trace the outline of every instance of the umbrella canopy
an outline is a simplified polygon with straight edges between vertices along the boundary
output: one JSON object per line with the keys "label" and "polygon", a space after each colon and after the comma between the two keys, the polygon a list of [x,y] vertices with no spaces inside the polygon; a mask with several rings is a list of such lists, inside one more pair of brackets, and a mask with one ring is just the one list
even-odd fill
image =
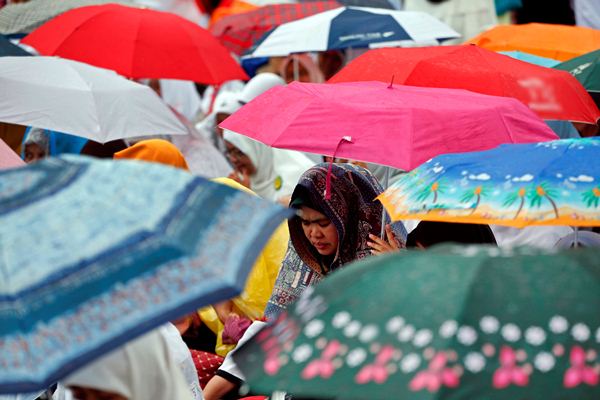
{"label": "umbrella canopy", "polygon": [[544,119],[557,120],[567,120],[594,123],[600,118],[600,112],[592,99],[582,86],[568,73],[557,73],[552,69],[538,66],[474,46],[437,46],[433,47],[399,49],[395,48],[371,50],[357,58],[330,79],[330,82],[370,81],[375,80],[386,82],[392,81],[408,85],[430,87],[458,88],[491,95],[513,97],[523,102]]}
{"label": "umbrella canopy", "polygon": [[276,147],[387,165],[405,170],[411,170],[433,156],[444,153],[488,149],[502,143],[547,141],[557,138],[547,125],[525,106],[515,99],[477,94],[465,90],[424,88],[397,85],[389,86],[380,82],[364,82],[329,84],[294,83],[271,89],[244,106],[223,122],[220,126]]}
{"label": "umbrella canopy", "polygon": [[499,53],[509,56],[518,60],[545,67],[551,68],[555,66],[561,62],[550,58],[542,57],[527,53],[519,51],[500,51]]}
{"label": "umbrella canopy", "polygon": [[210,30],[229,50],[239,55],[243,53],[249,48],[268,31],[284,23],[303,18],[324,11],[340,7],[339,3],[335,1],[311,1],[298,4],[277,4],[269,5],[247,12],[225,16],[212,26]]}
{"label": "umbrella canopy", "polygon": [[205,29],[175,14],[147,9],[136,8],[112,4],[106,5],[83,7],[69,11],[48,22],[24,38],[22,42],[33,47],[43,55],[55,55],[110,69],[130,78],[168,78],[194,81],[207,84],[218,84],[230,80],[248,78],[240,66],[230,55],[226,48]]}
{"label": "umbrella canopy", "polygon": [[58,15],[73,8],[98,4],[111,3],[127,3],[131,1],[127,0],[62,0],[58,1],[54,0],[29,0],[25,2],[12,3],[0,8],[0,33],[5,35],[22,34],[29,33],[46,22]]}
{"label": "umbrella canopy", "polygon": [[600,361],[600,266],[595,249],[547,252],[531,249],[502,250],[490,247],[457,247],[447,246],[426,251],[414,250],[387,257],[376,257],[346,267],[321,283],[299,300],[289,313],[261,332],[235,353],[234,358],[254,391],[261,393],[283,390],[300,397],[358,399],[465,399],[516,400],[536,398],[554,400],[565,399],[596,400],[600,391],[597,366]]}
{"label": "umbrella canopy", "polygon": [[600,30],[582,27],[548,24],[533,23],[520,25],[499,25],[469,40],[468,42],[493,51],[508,51],[517,50],[540,56],[563,61],[576,57],[600,48]]}
{"label": "umbrella canopy", "polygon": [[264,244],[289,211],[267,201],[167,166],[135,161],[105,161],[72,156],[65,159],[50,159],[21,168],[0,172],[0,233],[3,245],[0,251],[0,270],[3,277],[0,288],[0,393],[25,392],[48,386],[82,365],[142,333],[203,306],[233,297],[241,291],[253,263]]}
{"label": "umbrella canopy", "polygon": [[0,56],[30,56],[31,54],[22,48],[10,42],[7,38],[0,34]]}
{"label": "umbrella canopy", "polygon": [[293,53],[297,53],[352,48],[386,47],[424,45],[436,44],[440,41],[459,37],[459,34],[437,19],[425,13],[420,12],[388,10],[376,8],[356,7],[340,7],[281,25],[263,37],[254,47],[247,56],[257,57],[285,56]]}
{"label": "umbrella canopy", "polygon": [[4,141],[0,139],[0,170],[5,169],[12,168],[25,165],[25,162],[7,145]]}
{"label": "umbrella canopy", "polygon": [[443,155],[436,157],[402,177],[379,197],[394,220],[403,218],[455,222],[465,222],[516,226],[539,225],[600,226],[600,140],[593,138],[583,139],[566,139],[536,144],[507,144],[488,151]]}
{"label": "umbrella canopy", "polygon": [[110,71],[74,61],[51,57],[0,57],[0,64],[0,117],[0,121],[38,127],[81,136],[100,142],[124,138],[158,134],[187,134],[186,129],[151,88],[128,80]]}
{"label": "umbrella canopy", "polygon": [[567,71],[571,74],[585,87],[588,92],[600,94],[600,50],[596,50],[562,63],[555,66],[556,69]]}

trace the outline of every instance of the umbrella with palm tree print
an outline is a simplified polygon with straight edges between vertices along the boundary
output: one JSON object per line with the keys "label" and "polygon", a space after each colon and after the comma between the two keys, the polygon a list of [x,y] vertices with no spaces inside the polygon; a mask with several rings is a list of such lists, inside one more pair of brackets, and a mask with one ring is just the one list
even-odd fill
{"label": "umbrella with palm tree print", "polygon": [[379,197],[394,220],[407,219],[494,224],[518,227],[540,225],[600,226],[600,140],[596,138],[583,139],[566,139],[534,144],[507,144],[488,151],[440,155],[432,159],[405,175]]}

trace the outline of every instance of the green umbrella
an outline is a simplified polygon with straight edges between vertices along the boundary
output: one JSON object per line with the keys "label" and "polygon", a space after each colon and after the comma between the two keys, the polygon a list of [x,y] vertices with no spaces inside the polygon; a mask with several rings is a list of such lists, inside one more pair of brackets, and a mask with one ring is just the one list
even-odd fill
{"label": "green umbrella", "polygon": [[356,263],[332,275],[302,297],[289,312],[257,335],[233,356],[244,372],[252,390],[259,393],[282,390],[299,397],[350,399],[512,399],[600,399],[600,266],[597,249],[580,249],[558,252],[543,252],[526,248],[511,250],[472,246],[464,247],[442,246],[425,252],[416,250]]}
{"label": "green umbrella", "polygon": [[573,75],[585,88],[592,96],[598,105],[600,98],[600,49],[599,49],[567,61],[557,65],[553,68],[567,71]]}

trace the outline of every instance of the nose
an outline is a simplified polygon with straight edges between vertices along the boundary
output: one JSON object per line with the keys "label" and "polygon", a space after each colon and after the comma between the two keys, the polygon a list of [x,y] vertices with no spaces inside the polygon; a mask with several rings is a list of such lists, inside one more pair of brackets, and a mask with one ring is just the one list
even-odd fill
{"label": "nose", "polygon": [[311,224],[311,225],[309,229],[309,238],[319,239],[323,237],[324,236],[320,228],[317,224]]}

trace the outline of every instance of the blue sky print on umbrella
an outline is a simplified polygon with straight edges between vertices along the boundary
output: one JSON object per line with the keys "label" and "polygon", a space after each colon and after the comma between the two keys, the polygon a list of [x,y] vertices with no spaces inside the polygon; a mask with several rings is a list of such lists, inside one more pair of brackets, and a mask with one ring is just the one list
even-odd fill
{"label": "blue sky print on umbrella", "polygon": [[600,224],[600,142],[597,138],[583,139],[568,139],[532,144],[507,144],[488,151],[444,155],[435,157],[404,176],[380,197],[394,218],[420,218],[446,221],[496,223],[514,226],[545,224],[584,226],[594,226]]}

